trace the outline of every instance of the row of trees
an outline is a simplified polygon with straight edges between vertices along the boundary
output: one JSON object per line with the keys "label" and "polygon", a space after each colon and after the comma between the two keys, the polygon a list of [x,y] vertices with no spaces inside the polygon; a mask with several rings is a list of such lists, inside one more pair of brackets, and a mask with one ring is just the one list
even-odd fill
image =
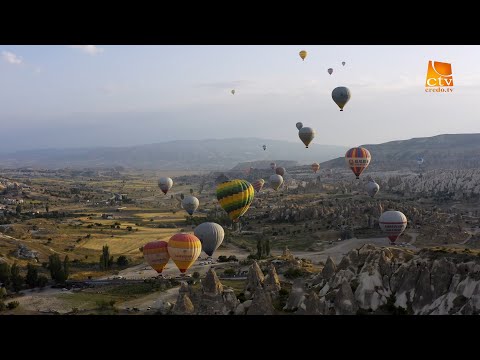
{"label": "row of trees", "polygon": [[[110,255],[109,249],[108,245],[104,245],[102,248],[102,256],[101,254],[99,261],[101,271],[102,270],[107,270],[111,268],[113,266],[114,260],[113,256]],[[126,256],[122,255],[118,257],[116,262],[117,266],[122,267],[128,266],[129,262]],[[142,246],[141,251],[143,251],[143,247]]]}

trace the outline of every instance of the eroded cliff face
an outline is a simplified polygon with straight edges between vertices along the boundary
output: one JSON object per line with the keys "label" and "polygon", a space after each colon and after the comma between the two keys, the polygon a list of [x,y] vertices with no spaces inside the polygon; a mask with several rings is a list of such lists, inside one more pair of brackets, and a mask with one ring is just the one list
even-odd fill
{"label": "eroded cliff face", "polygon": [[333,314],[401,313],[422,315],[433,314],[480,314],[480,257],[466,254],[456,254],[445,251],[424,250],[415,255],[412,251],[393,248],[381,248],[370,245],[366,245],[359,249],[353,250],[343,258],[333,274],[331,270],[334,266],[326,264],[324,270],[317,275],[305,281],[302,286],[297,286],[289,301],[296,300],[295,304],[299,309],[299,313],[307,312],[313,314]]}

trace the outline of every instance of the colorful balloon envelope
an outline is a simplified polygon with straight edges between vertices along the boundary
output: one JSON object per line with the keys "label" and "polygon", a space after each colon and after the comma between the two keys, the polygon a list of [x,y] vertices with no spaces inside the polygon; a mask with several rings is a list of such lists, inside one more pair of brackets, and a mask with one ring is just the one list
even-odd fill
{"label": "colorful balloon envelope", "polygon": [[236,179],[218,184],[216,190],[217,198],[221,206],[227,213],[229,217],[232,221],[236,222],[240,216],[244,215],[252,203],[254,196],[254,188],[250,183],[244,180]]}
{"label": "colorful balloon envelope", "polygon": [[299,52],[299,55],[301,58],[303,62],[304,60],[305,59],[307,55],[307,51],[303,50]]}
{"label": "colorful balloon envelope", "polygon": [[368,150],[361,147],[351,148],[351,149],[346,152],[345,159],[347,164],[351,169],[358,179],[361,174],[368,166],[371,160],[371,156]]}
{"label": "colorful balloon envelope", "polygon": [[195,235],[186,233],[178,233],[171,237],[168,243],[168,252],[170,256],[180,271],[181,273],[185,273],[192,265],[196,261],[200,254],[202,249],[202,245],[199,239]]}
{"label": "colorful balloon envelope", "polygon": [[163,273],[162,272],[168,262],[170,258],[168,251],[168,242],[161,240],[157,241],[153,241],[146,244],[143,248],[143,254],[146,261],[153,269],[159,273]]}
{"label": "colorful balloon envelope", "polygon": [[265,183],[265,180],[263,179],[259,179],[252,183],[252,185],[253,187],[256,192],[260,192],[260,191],[263,187]]}
{"label": "colorful balloon envelope", "polygon": [[319,164],[315,162],[315,163],[312,164],[311,167],[314,173],[317,173],[319,171],[320,167],[320,165]]}
{"label": "colorful balloon envelope", "polygon": [[278,190],[283,183],[283,181],[284,181],[282,176],[277,174],[273,174],[275,175],[271,175],[269,179],[271,187],[276,191]]}
{"label": "colorful balloon envelope", "polygon": [[171,189],[173,185],[173,181],[171,178],[167,177],[161,177],[158,182],[158,185],[162,192],[165,194]]}
{"label": "colorful balloon envelope", "polygon": [[287,170],[283,167],[277,167],[275,170],[276,174],[281,175],[283,177],[286,171]]}
{"label": "colorful balloon envelope", "polygon": [[223,241],[225,233],[223,227],[216,223],[210,222],[206,222],[199,225],[194,229],[194,233],[201,242],[203,251],[209,256],[212,256],[213,254]]}
{"label": "colorful balloon envelope", "polygon": [[403,233],[406,228],[407,224],[407,219],[405,215],[401,212],[397,211],[386,211],[380,216],[379,221],[379,225],[383,232],[385,232],[392,243],[394,243],[399,236]]}

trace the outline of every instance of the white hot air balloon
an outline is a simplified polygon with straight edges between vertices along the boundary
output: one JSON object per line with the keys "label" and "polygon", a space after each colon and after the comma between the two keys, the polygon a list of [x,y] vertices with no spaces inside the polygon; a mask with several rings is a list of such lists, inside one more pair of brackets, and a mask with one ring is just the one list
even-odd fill
{"label": "white hot air balloon", "polygon": [[373,181],[369,181],[366,186],[366,190],[369,196],[370,196],[373,198],[378,192],[380,188],[378,184],[375,181],[371,180]]}
{"label": "white hot air balloon", "polygon": [[386,211],[380,216],[379,221],[379,225],[382,231],[386,233],[392,244],[394,243],[399,236],[403,233],[406,228],[407,224],[407,219],[405,215],[401,212],[397,211]]}
{"label": "white hot air balloon", "polygon": [[199,238],[202,243],[202,249],[208,256],[212,256],[216,249],[220,246],[223,241],[225,235],[224,230],[222,226],[216,223],[210,222],[206,222],[197,226],[194,230],[194,234]]}
{"label": "white hot air balloon", "polygon": [[193,215],[194,211],[195,212],[199,205],[199,199],[194,196],[188,195],[187,197],[186,195],[182,201],[182,207],[186,210],[189,215]]}
{"label": "white hot air balloon", "polygon": [[283,181],[284,181],[282,176],[277,174],[272,174],[269,179],[271,187],[275,190],[278,190],[283,183]]}
{"label": "white hot air balloon", "polygon": [[173,181],[171,178],[167,177],[161,177],[158,182],[158,185],[162,192],[165,194],[171,189],[173,185]]}

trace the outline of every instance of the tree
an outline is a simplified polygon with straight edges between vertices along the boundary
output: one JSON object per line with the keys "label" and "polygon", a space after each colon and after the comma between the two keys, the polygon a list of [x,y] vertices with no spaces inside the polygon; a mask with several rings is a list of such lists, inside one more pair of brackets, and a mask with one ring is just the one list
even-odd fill
{"label": "tree", "polygon": [[30,287],[28,288],[33,288],[37,286],[38,282],[38,272],[37,267],[29,263],[27,266],[27,274],[25,280],[26,284]]}
{"label": "tree", "polygon": [[270,256],[270,241],[267,237],[265,244],[265,252],[266,256]]}
{"label": "tree", "polygon": [[69,268],[70,264],[69,263],[69,258],[67,254],[64,259],[63,265],[63,269],[65,277],[65,280],[67,280],[69,276]]}
{"label": "tree", "polygon": [[21,214],[22,210],[22,208],[21,204],[17,204],[16,209],[16,211],[17,215]]}
{"label": "tree", "polygon": [[128,266],[129,261],[128,260],[126,256],[122,255],[118,257],[116,262],[117,266],[123,267],[124,266]]}
{"label": "tree", "polygon": [[12,265],[11,270],[11,275],[10,279],[12,287],[15,292],[19,292],[22,288],[24,281],[23,277],[20,274],[20,269],[17,264],[16,262]]}
{"label": "tree", "polygon": [[[108,245],[104,245],[102,248],[102,254],[100,257],[100,267],[102,270],[106,270],[110,268],[110,261],[111,257],[110,256],[109,249]],[[112,257],[112,261],[113,263],[113,259]]]}
{"label": "tree", "polygon": [[43,275],[39,275],[41,276],[38,276],[37,285],[38,286],[41,288],[43,288],[47,285],[48,281],[47,277]]}
{"label": "tree", "polygon": [[[56,283],[63,284],[67,278],[66,274],[65,273],[65,260],[63,265],[57,253],[49,256],[49,263],[48,267],[50,271],[51,277]],[[66,256],[67,264],[67,271],[68,269],[68,259]]]}
{"label": "tree", "polygon": [[259,259],[262,258],[262,243],[261,239],[258,239],[257,242],[257,256]]}
{"label": "tree", "polygon": [[6,263],[0,263],[0,282],[4,283],[5,285],[9,285],[10,283],[10,277],[11,271],[10,266]]}

